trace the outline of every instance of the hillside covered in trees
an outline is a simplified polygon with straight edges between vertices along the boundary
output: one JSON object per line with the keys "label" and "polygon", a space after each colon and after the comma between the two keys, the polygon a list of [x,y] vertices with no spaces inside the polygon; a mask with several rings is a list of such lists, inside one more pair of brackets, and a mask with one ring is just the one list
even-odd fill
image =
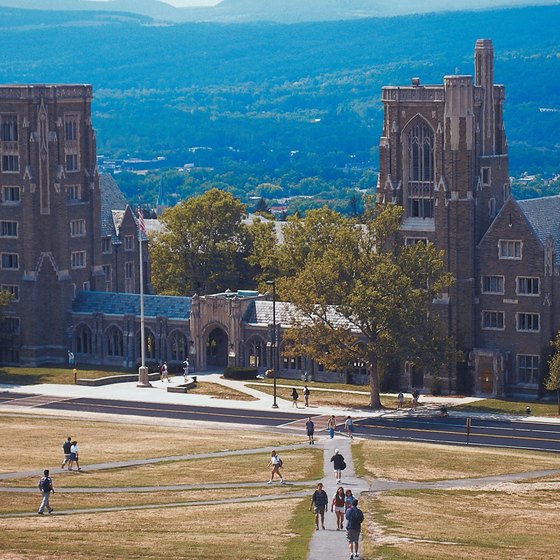
{"label": "hillside covered in trees", "polygon": [[[5,55],[0,62],[0,83],[92,83],[95,94],[93,109],[99,154],[115,157],[165,157],[169,167],[191,163],[202,169],[187,181],[170,175],[167,190],[180,198],[217,183],[237,193],[258,196],[271,185],[276,195],[320,194],[331,189],[344,192],[349,204],[354,186],[373,187],[378,141],[382,126],[381,85],[408,85],[412,76],[419,76],[424,84],[441,83],[444,74],[473,74],[473,51],[476,38],[492,38],[496,50],[495,81],[506,84],[506,122],[512,172],[553,174],[560,169],[560,89],[556,78],[560,75],[560,5],[479,12],[448,13],[378,19],[285,25],[267,23],[157,25],[147,17],[108,13],[28,11],[0,8],[3,24],[0,45]],[[124,180],[129,198],[139,195],[148,202],[156,196],[159,181],[153,180],[148,193],[133,180]]]}

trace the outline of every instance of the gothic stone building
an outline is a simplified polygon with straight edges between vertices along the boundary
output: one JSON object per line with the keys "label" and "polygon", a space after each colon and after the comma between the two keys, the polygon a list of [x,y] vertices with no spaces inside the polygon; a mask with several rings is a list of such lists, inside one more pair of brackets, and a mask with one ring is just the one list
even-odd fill
{"label": "gothic stone building", "polygon": [[[497,395],[508,393],[537,393],[546,364],[545,354],[548,343],[560,327],[554,294],[558,292],[558,243],[560,236],[557,197],[517,202],[510,197],[507,146],[503,118],[504,86],[494,84],[494,54],[491,40],[478,40],[475,47],[474,76],[444,76],[443,85],[422,85],[417,77],[409,87],[383,87],[384,120],[380,148],[379,200],[404,206],[403,232],[407,243],[431,242],[443,250],[447,269],[455,276],[455,284],[433,305],[445,333],[455,339],[464,356],[444,381],[449,391],[463,390],[472,382],[475,393]],[[408,365],[403,369],[402,386],[431,386],[430,374]]]}

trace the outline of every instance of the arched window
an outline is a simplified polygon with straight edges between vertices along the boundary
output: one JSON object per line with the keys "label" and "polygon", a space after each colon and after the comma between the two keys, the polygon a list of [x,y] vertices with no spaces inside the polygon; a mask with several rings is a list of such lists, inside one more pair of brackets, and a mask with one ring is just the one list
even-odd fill
{"label": "arched window", "polygon": [[123,335],[121,330],[117,326],[112,326],[106,331],[105,340],[107,352],[107,356],[114,356],[121,357],[124,355],[123,348]]}
{"label": "arched window", "polygon": [[84,325],[79,325],[75,332],[75,345],[76,353],[81,354],[92,354],[92,333],[90,328]]}
{"label": "arched window", "polygon": [[407,216],[412,217],[433,218],[434,208],[434,137],[433,132],[429,126],[422,122],[418,122],[408,131],[408,153]]}
{"label": "arched window", "polygon": [[[144,336],[145,338],[145,355],[146,359],[156,359],[157,351],[155,334],[149,329],[145,328]],[[136,355],[141,357],[141,334],[139,331],[136,336]]]}
{"label": "arched window", "polygon": [[187,337],[183,334],[176,331],[172,333],[170,338],[171,360],[183,362],[188,356]]}
{"label": "arched window", "polygon": [[248,367],[267,367],[266,352],[266,345],[262,339],[258,337],[254,337],[249,340],[246,345],[246,352],[248,359]]}

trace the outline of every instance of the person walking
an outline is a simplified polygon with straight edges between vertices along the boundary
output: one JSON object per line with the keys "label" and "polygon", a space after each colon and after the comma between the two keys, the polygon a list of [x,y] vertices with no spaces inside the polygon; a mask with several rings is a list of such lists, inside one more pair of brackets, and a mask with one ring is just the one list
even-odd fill
{"label": "person walking", "polygon": [[310,391],[306,384],[303,389],[304,403],[305,407],[309,407],[309,401]]}
{"label": "person walking", "polygon": [[346,509],[345,504],[345,495],[343,487],[339,486],[337,490],[332,499],[331,506],[331,512],[336,512],[337,527],[337,531],[342,530],[344,523]]}
{"label": "person walking", "polygon": [[308,419],[305,426],[306,426],[306,432],[309,439],[309,443],[310,445],[314,444],[314,424],[310,416]]}
{"label": "person walking", "polygon": [[353,439],[353,433],[354,429],[353,422],[351,416],[347,416],[345,423],[345,428],[350,439]]}
{"label": "person walking", "polygon": [[38,484],[39,489],[42,495],[42,500],[37,514],[43,514],[45,509],[46,509],[50,515],[54,510],[50,506],[49,502],[50,494],[54,493],[54,489],[52,480],[50,476],[50,472],[47,468],[44,471],[44,476],[40,480]]}
{"label": "person walking", "polygon": [[347,522],[346,529],[346,534],[350,550],[350,559],[359,558],[358,548],[361,529],[361,525],[364,520],[363,512],[358,507],[358,500],[354,499],[352,507],[346,511],[345,517]]}
{"label": "person walking", "polygon": [[419,390],[415,388],[412,393],[412,410],[415,411],[417,410],[418,402],[420,394]]}
{"label": "person walking", "polygon": [[332,456],[330,461],[334,463],[333,464],[335,475],[336,483],[340,485],[342,471],[346,468],[346,464],[343,455],[339,453],[339,449],[335,449],[335,454]]}
{"label": "person walking", "polygon": [[70,450],[70,458],[69,463],[68,470],[73,470],[72,466],[75,461],[77,468],[78,471],[82,471],[79,465],[79,453],[78,442],[74,440],[72,443]]}
{"label": "person walking", "polygon": [[315,519],[315,527],[317,531],[319,528],[319,519],[320,519],[322,528],[325,529],[324,523],[324,519],[325,511],[327,511],[329,501],[328,496],[324,490],[322,483],[318,483],[317,488],[314,492],[312,496],[309,511],[314,511]]}
{"label": "person walking", "polygon": [[61,466],[61,469],[65,469],[63,468],[68,464],[69,466],[70,459],[70,455],[72,443],[72,439],[71,436],[68,436],[66,441],[64,442],[62,446],[64,455],[64,460]]}
{"label": "person walking", "polygon": [[183,362],[182,366],[183,370],[184,381],[185,383],[187,382],[187,378],[189,371],[189,361],[187,357]]}
{"label": "person walking", "polygon": [[297,389],[294,387],[292,390],[291,394],[292,400],[292,407],[294,407],[298,408],[298,406],[297,402],[299,398],[299,395]]}
{"label": "person walking", "polygon": [[332,414],[327,423],[327,427],[329,434],[330,439],[333,439],[336,426],[336,420],[334,414],[333,416]]}
{"label": "person walking", "polygon": [[281,484],[285,483],[284,479],[280,471],[280,469],[283,465],[282,459],[278,455],[274,449],[271,453],[271,457],[268,466],[271,470],[270,481],[269,479],[268,484],[272,484],[276,473],[280,479]]}
{"label": "person walking", "polygon": [[352,492],[350,489],[346,489],[345,494],[345,509],[346,511],[351,508],[353,503],[354,499]]}
{"label": "person walking", "polygon": [[168,368],[166,361],[164,361],[160,369],[161,379],[162,383],[165,379],[169,383]]}
{"label": "person walking", "polygon": [[397,397],[398,405],[398,409],[403,409],[404,395],[401,390],[398,395]]}

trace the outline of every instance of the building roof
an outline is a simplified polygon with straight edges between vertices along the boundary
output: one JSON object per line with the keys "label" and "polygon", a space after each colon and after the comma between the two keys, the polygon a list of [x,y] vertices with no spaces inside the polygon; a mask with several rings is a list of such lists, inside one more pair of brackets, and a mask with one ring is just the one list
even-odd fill
{"label": "building roof", "polygon": [[516,201],[537,235],[544,247],[546,243],[547,238],[551,237],[554,242],[555,260],[555,264],[560,265],[560,196],[551,196],[539,198]]}
{"label": "building roof", "polygon": [[99,179],[99,183],[101,198],[101,237],[107,237],[111,236],[114,243],[119,242],[114,220],[113,211],[120,211],[122,216],[127,206],[127,200],[111,174],[100,174]]}
{"label": "building roof", "polygon": [[[77,313],[100,313],[108,315],[140,315],[140,294],[106,292],[80,291],[74,300],[72,312]],[[164,317],[170,319],[179,319],[186,320],[190,318],[192,297],[150,295],[144,295],[144,317]]]}

